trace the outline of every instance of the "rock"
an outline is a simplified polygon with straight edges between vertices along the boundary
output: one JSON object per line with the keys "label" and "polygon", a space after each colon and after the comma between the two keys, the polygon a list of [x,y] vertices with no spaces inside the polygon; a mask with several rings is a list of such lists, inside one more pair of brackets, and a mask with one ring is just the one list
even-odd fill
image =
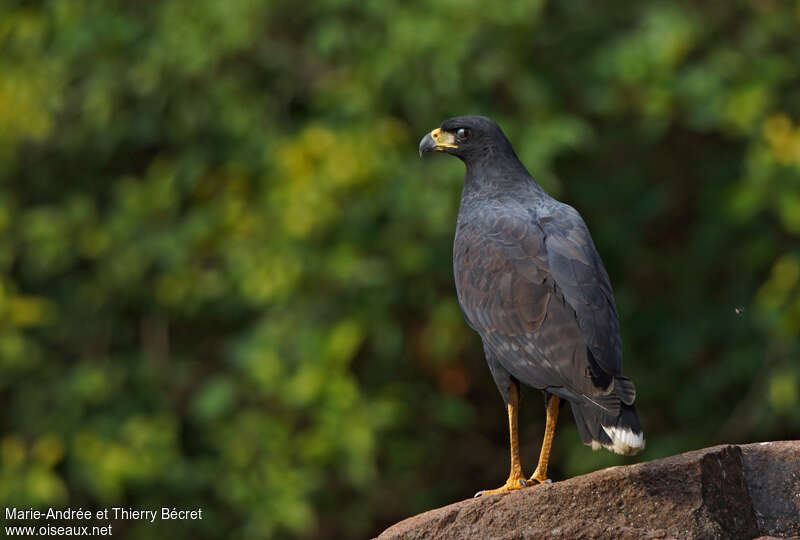
{"label": "rock", "polygon": [[543,538],[563,539],[608,538],[630,539],[791,537],[800,535],[800,441],[718,446],[644,463],[606,469],[560,482],[542,485],[518,491],[463,501],[409,518],[389,528],[379,536],[379,540],[440,538],[447,539],[478,538],[512,540]]}
{"label": "rock", "polygon": [[784,441],[759,443],[741,446],[743,457],[743,468],[748,490],[753,506],[759,531],[762,535],[783,537],[800,536],[800,441]]}

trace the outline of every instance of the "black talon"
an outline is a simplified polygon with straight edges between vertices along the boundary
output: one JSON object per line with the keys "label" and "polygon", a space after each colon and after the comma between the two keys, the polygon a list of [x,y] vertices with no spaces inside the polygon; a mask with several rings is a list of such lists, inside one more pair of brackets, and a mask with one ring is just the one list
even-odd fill
{"label": "black talon", "polygon": [[525,479],[520,479],[519,482],[523,487],[527,487],[527,484]]}

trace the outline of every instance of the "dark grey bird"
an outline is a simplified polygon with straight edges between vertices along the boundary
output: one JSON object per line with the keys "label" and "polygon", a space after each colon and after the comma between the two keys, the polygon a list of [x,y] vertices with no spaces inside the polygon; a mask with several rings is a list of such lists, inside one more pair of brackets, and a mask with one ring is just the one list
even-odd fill
{"label": "dark grey bird", "polygon": [[[467,165],[454,242],[454,275],[459,303],[468,324],[481,336],[489,369],[508,409],[512,468],[505,485],[497,489],[482,491],[477,495],[508,491],[546,482],[550,450],[561,400],[569,402],[582,442],[596,449],[602,448],[630,456],[645,447],[643,433],[634,404],[635,386],[622,372],[622,346],[618,316],[609,278],[583,218],[574,208],[551,197],[529,174],[498,125],[487,117],[469,116],[448,119],[420,141],[419,155],[435,150],[454,155]],[[547,416],[544,439],[536,471],[526,480],[520,463],[517,427],[520,382],[544,392]]]}

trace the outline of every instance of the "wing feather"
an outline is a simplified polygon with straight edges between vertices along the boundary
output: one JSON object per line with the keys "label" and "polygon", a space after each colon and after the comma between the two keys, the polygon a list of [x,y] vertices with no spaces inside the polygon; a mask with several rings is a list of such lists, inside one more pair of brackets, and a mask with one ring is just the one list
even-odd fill
{"label": "wing feather", "polygon": [[[543,216],[538,216],[527,209],[508,204],[486,206],[458,224],[454,252],[454,267],[460,305],[469,323],[482,336],[485,345],[497,360],[515,377],[537,388],[561,388],[570,395],[598,398],[598,381],[604,381],[605,393],[614,390],[609,386],[614,376],[621,376],[621,344],[618,319],[608,278],[585,225],[577,212],[569,206],[558,203]],[[624,380],[620,389],[626,402],[633,397],[632,384],[628,387]],[[619,398],[608,395],[603,407],[619,402]],[[595,373],[599,367],[604,373]]]}
{"label": "wing feather", "polygon": [[597,364],[610,376],[622,376],[622,348],[618,316],[608,275],[587,228],[579,213],[572,207],[559,203],[551,218],[540,225],[544,234],[550,272],[564,294],[566,300],[575,311],[578,323]]}

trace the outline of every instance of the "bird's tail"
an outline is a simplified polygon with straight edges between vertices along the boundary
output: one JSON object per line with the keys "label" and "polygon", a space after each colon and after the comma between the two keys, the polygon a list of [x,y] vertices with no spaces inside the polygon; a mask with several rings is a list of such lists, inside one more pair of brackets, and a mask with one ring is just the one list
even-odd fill
{"label": "bird's tail", "polygon": [[600,408],[591,404],[578,404],[571,402],[570,404],[583,444],[591,445],[594,451],[602,447],[619,454],[628,455],[636,454],[646,446],[641,426],[635,406],[631,405],[620,404],[618,415],[614,418]]}

